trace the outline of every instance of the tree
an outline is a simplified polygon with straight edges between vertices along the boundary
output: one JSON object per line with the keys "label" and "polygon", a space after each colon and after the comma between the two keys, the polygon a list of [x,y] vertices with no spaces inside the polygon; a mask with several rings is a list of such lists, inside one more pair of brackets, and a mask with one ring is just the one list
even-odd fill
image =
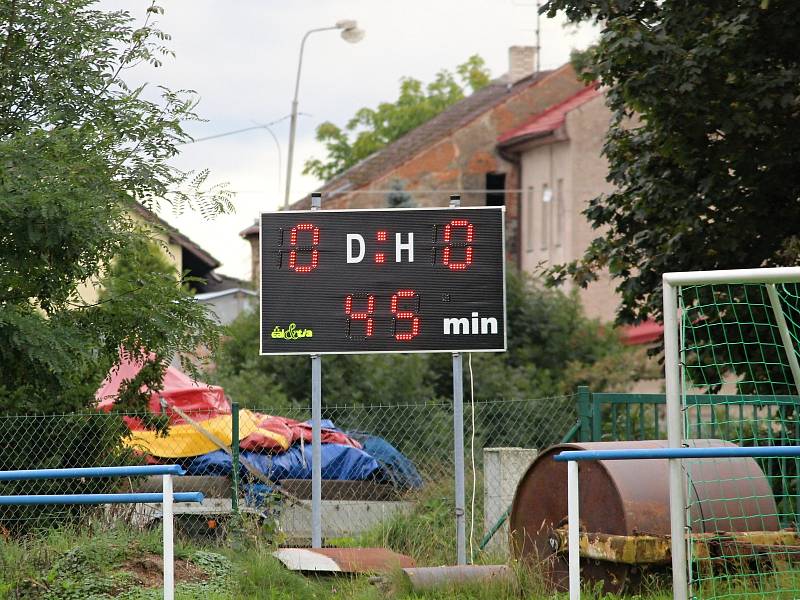
{"label": "tree", "polygon": [[[127,69],[143,62],[159,67],[163,56],[171,54],[162,42],[169,39],[153,22],[162,9],[151,4],[144,24],[136,28],[128,12],[103,12],[94,8],[94,0],[15,0],[2,4],[0,20],[0,223],[0,412],[65,412],[88,406],[104,374],[118,362],[121,346],[131,357],[150,360],[143,377],[157,387],[160,373],[175,352],[192,354],[198,345],[215,346],[218,332],[214,324],[174,277],[148,270],[128,269],[97,302],[87,302],[80,292],[83,283],[98,280],[114,260],[136,262],[150,235],[129,216],[135,198],[151,208],[165,201],[179,208],[195,206],[209,215],[228,208],[230,195],[221,187],[204,188],[207,172],[183,173],[170,166],[168,160],[177,153],[177,145],[188,139],[181,122],[195,118],[192,94],[160,87],[151,93],[148,87],[129,88],[120,75]],[[131,382],[123,406],[142,406],[138,382]]]}
{"label": "tree", "polygon": [[305,163],[303,173],[313,175],[322,180],[328,180],[432,118],[454,103],[464,98],[468,91],[475,92],[489,83],[490,76],[483,59],[477,55],[473,55],[456,67],[455,74],[447,70],[440,70],[434,81],[424,86],[422,82],[409,76],[401,79],[399,97],[393,102],[382,102],[375,108],[360,108],[343,129],[329,121],[317,126],[316,139],[325,145],[327,156],[324,160],[313,158]]}
{"label": "tree", "polygon": [[600,233],[580,260],[555,268],[550,277],[557,282],[569,276],[585,286],[604,267],[617,279],[622,302],[618,317],[623,323],[661,317],[661,274],[668,271],[738,268],[791,264],[797,261],[797,224],[800,220],[800,169],[796,166],[800,148],[800,62],[795,43],[800,30],[800,3],[784,0],[711,0],[700,2],[637,0],[550,0],[543,9],[551,16],[563,9],[571,21],[594,20],[603,26],[599,42],[583,59],[585,79],[606,85],[606,98],[614,116],[603,151],[609,162],[609,178],[617,191],[594,199],[584,213]]}

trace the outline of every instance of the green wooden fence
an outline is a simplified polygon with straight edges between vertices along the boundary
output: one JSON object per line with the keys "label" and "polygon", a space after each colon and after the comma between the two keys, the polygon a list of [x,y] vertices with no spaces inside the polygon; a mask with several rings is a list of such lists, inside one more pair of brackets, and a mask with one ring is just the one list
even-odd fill
{"label": "green wooden fence", "polygon": [[[798,415],[800,396],[790,395],[745,395],[698,394],[685,396],[686,438],[706,438],[726,440],[744,446],[800,445],[800,422]],[[577,423],[564,438],[563,442],[628,441],[667,438],[665,394],[597,393],[586,387],[579,387],[577,395]],[[800,508],[798,497],[800,490],[800,460],[793,458],[772,458],[759,460],[785,517],[795,516]],[[784,521],[795,521],[787,517]]]}

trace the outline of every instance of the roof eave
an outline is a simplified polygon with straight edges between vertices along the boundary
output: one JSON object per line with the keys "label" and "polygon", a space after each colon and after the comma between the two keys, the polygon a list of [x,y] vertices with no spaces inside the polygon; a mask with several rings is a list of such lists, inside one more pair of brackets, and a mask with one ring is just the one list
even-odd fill
{"label": "roof eave", "polygon": [[569,140],[565,125],[562,122],[558,127],[544,131],[521,135],[498,143],[498,148],[511,153],[520,153],[533,148],[545,145]]}
{"label": "roof eave", "polygon": [[199,260],[208,266],[212,270],[221,266],[221,262],[214,257],[189,238],[146,207],[137,202],[133,202],[134,209],[148,221],[163,229],[166,233],[170,242],[177,245],[191,253]]}

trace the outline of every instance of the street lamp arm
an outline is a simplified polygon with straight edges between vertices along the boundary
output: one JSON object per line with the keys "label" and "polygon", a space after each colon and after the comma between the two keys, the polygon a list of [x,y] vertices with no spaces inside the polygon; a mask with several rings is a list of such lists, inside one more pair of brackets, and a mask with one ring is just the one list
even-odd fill
{"label": "street lamp arm", "polygon": [[293,99],[293,103],[297,103],[299,92],[299,87],[304,53],[304,49],[306,41],[311,34],[324,31],[340,29],[333,25],[332,27],[315,28],[306,32],[303,37],[301,42],[299,56],[296,79]]}
{"label": "street lamp arm", "polygon": [[324,31],[341,30],[343,38],[350,43],[356,43],[363,38],[364,32],[357,27],[356,21],[352,20],[338,21],[334,26],[311,29],[304,34],[301,43],[293,98],[292,102],[289,140],[288,149],[286,184],[283,208],[288,210],[291,190],[291,173],[292,169],[298,109],[298,99],[301,74],[305,45],[306,41],[311,34]]}

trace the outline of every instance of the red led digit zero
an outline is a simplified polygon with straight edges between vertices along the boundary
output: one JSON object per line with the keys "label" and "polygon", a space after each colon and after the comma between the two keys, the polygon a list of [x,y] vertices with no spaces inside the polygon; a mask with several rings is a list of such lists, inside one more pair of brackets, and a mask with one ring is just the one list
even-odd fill
{"label": "red led digit zero", "polygon": [[[355,295],[351,294],[346,296],[345,301],[345,313],[348,317],[347,322],[347,336],[351,339],[355,339],[352,334],[351,327],[352,321],[363,321],[365,324],[365,338],[372,337],[374,329],[374,319],[373,319],[375,304],[375,295],[357,294]],[[353,311],[354,298],[367,299],[367,304],[366,311],[361,312],[357,311]]]}
{"label": "red led digit zero", "polygon": [[[319,258],[319,252],[317,248],[320,238],[320,232],[319,228],[309,223],[301,223],[293,227],[290,232],[290,245],[292,248],[289,254],[289,268],[297,272],[304,273],[312,271],[318,266]],[[311,246],[302,246],[298,247],[298,236],[299,232],[311,232]],[[302,263],[298,263],[298,252],[310,252],[310,262]]]}
{"label": "red led digit zero", "polygon": [[[399,341],[409,341],[416,337],[419,333],[420,327],[420,319],[417,315],[419,308],[419,297],[414,290],[399,290],[391,297],[391,311],[393,315],[393,331],[395,339]],[[414,310],[399,310],[399,306],[401,300],[410,300],[416,301]],[[400,320],[410,321],[410,330],[402,332],[397,332],[397,325]]]}
{"label": "red led digit zero", "polygon": [[[474,236],[474,227],[472,223],[465,219],[457,219],[450,222],[444,229],[444,241],[448,244],[444,247],[443,256],[443,265],[454,271],[459,271],[467,269],[472,264],[473,256],[473,247],[468,244],[472,243]],[[453,230],[457,228],[465,228],[465,242],[456,244],[455,247],[464,247],[464,260],[460,262],[451,261],[452,248],[455,246],[452,240]]]}

